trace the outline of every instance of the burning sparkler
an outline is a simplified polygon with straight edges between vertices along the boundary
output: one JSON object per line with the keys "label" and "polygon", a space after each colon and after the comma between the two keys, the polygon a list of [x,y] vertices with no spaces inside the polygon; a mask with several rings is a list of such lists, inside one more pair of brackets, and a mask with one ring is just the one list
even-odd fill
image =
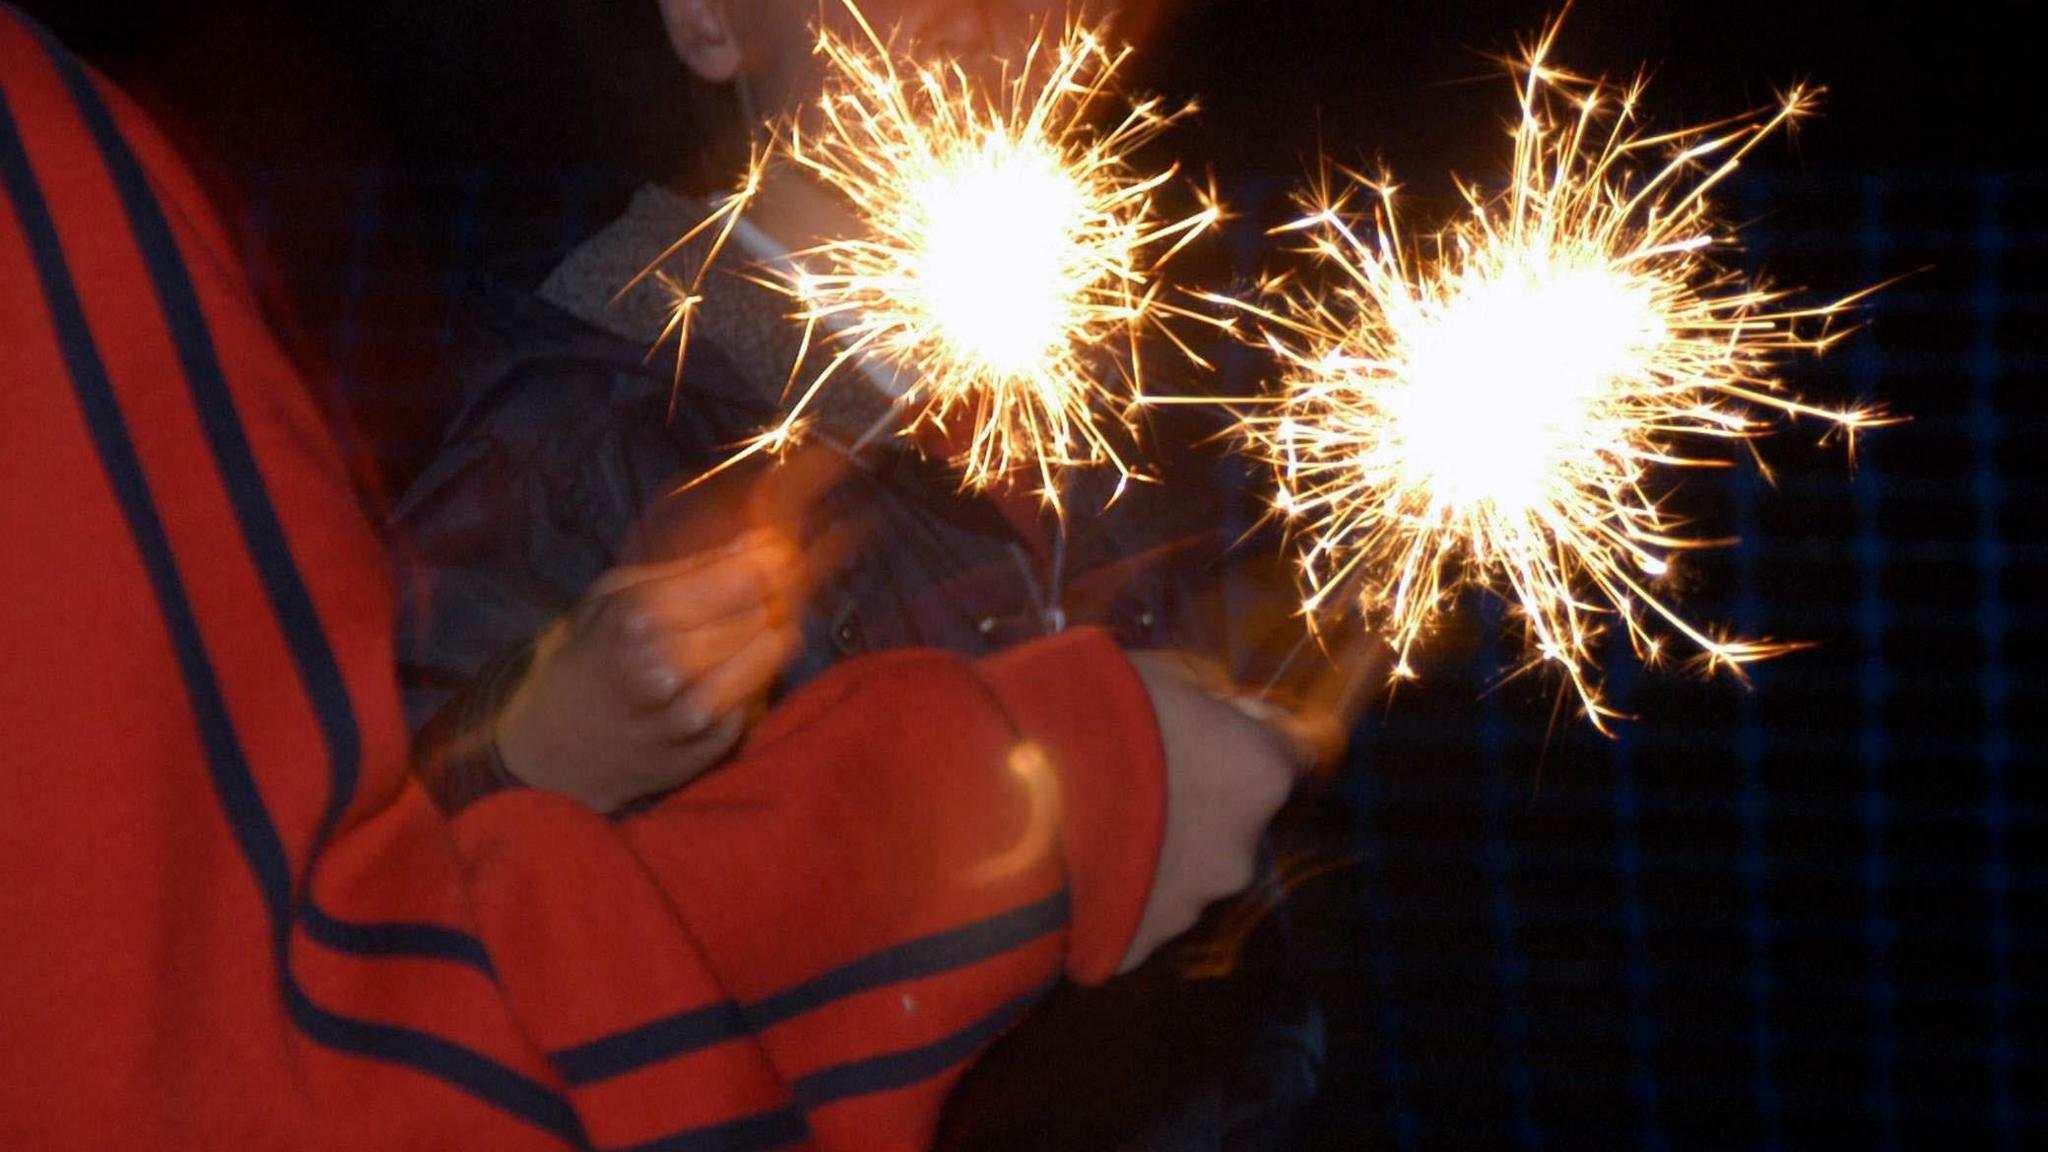
{"label": "burning sparkler", "polygon": [[1559,71],[1548,63],[1555,23],[1513,64],[1521,101],[1510,177],[1503,191],[1460,185],[1469,211],[1422,245],[1399,233],[1391,184],[1344,172],[1303,198],[1306,215],[1281,230],[1300,236],[1336,285],[1318,290],[1283,278],[1247,309],[1285,369],[1280,389],[1241,421],[1242,432],[1278,475],[1277,509],[1300,541],[1305,615],[1319,629],[1355,610],[1392,645],[1397,676],[1413,675],[1407,656],[1465,584],[1502,595],[1522,619],[1529,662],[1559,666],[1596,727],[1615,714],[1600,699],[1595,645],[1610,615],[1624,628],[1638,659],[1656,661],[1668,627],[1696,647],[1709,668],[1736,668],[1793,646],[1718,636],[1690,623],[1653,589],[1680,551],[1720,543],[1686,535],[1662,505],[1680,469],[1724,464],[1695,446],[1758,436],[1775,420],[1810,416],[1847,437],[1887,419],[1875,408],[1820,409],[1788,393],[1774,373],[1788,353],[1821,350],[1841,335],[1828,322],[1866,292],[1814,307],[1788,307],[1786,294],[1745,278],[1721,260],[1734,238],[1716,224],[1706,197],[1760,141],[1809,112],[1815,93],[1794,88],[1775,108],[1653,136],[1636,127],[1641,79],[1624,87]]}
{"label": "burning sparkler", "polygon": [[[957,462],[969,487],[984,487],[1020,471],[1035,472],[1044,500],[1058,508],[1058,472],[1074,464],[1109,464],[1127,481],[1132,474],[1114,440],[1130,429],[1132,404],[1141,391],[1137,342],[1145,330],[1167,332],[1156,270],[1220,216],[1212,198],[1188,218],[1167,220],[1154,197],[1177,171],[1141,171],[1131,154],[1185,113],[1152,100],[1125,102],[1111,84],[1129,51],[1110,49],[1091,29],[1070,23],[1057,38],[1040,35],[1022,60],[984,89],[957,62],[909,66],[849,0],[843,0],[860,33],[850,39],[822,30],[815,49],[826,65],[827,85],[810,118],[790,126],[779,155],[848,201],[866,230],[796,254],[797,272],[771,281],[795,301],[807,352],[815,341],[834,348],[824,367],[805,382],[791,376],[793,400],[783,420],[741,452],[779,451],[801,433],[809,405],[846,365],[866,359],[907,381],[896,406],[905,434],[923,425],[965,427]],[[1114,104],[1122,115],[1104,128],[1099,116]]]}

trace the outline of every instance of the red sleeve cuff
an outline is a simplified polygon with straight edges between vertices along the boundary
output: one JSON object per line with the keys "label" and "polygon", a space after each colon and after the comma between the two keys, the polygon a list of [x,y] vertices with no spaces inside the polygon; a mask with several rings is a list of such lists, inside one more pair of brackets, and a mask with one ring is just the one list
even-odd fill
{"label": "red sleeve cuff", "polygon": [[1114,974],[1128,950],[1150,896],[1164,832],[1165,802],[1165,756],[1157,721],[1142,681],[1105,631],[1081,628],[983,660],[977,667],[1023,735],[1040,746],[1060,781],[1063,803],[1061,837],[1073,908],[1067,972],[1078,983],[1099,983]]}

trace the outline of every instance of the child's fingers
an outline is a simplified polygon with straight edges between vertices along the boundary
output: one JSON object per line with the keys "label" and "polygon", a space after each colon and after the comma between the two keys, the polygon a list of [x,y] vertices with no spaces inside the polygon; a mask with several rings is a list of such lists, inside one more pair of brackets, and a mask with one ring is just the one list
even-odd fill
{"label": "child's fingers", "polygon": [[677,778],[662,780],[656,789],[678,786],[699,774],[732,748],[744,734],[748,723],[748,715],[744,709],[731,709],[708,723],[679,697],[667,708],[653,717],[653,735],[666,747],[662,762],[684,765],[686,770]]}
{"label": "child's fingers", "polygon": [[773,544],[756,544],[732,551],[721,552],[710,562],[639,583],[615,596],[626,611],[644,617],[650,630],[669,634],[692,630],[766,604],[773,598],[780,576],[779,570],[787,567],[782,550]]}
{"label": "child's fingers", "polygon": [[757,548],[768,541],[768,534],[758,531],[749,531],[716,548],[697,550],[658,560],[617,566],[605,572],[586,592],[586,600],[601,600],[652,583],[688,574],[714,565],[734,554]]}
{"label": "child's fingers", "polygon": [[598,667],[607,675],[628,707],[636,712],[656,709],[677,698],[685,684],[683,673],[669,658],[659,632],[649,616],[620,602],[604,602],[587,638]]}
{"label": "child's fingers", "polygon": [[684,707],[683,718],[700,720],[700,727],[707,726],[710,718],[718,717],[767,691],[792,648],[791,632],[763,629],[732,657],[707,671],[699,680],[685,689],[679,702]]}
{"label": "child's fingers", "polygon": [[[767,604],[757,603],[734,614],[694,627],[666,628],[654,617],[640,613],[618,613],[618,623],[603,637],[605,662],[625,702],[633,711],[650,712],[667,708],[683,691],[713,669],[738,655],[756,636],[776,627]],[[709,724],[710,715],[699,718],[698,726]]]}
{"label": "child's fingers", "polygon": [[[740,614],[693,629],[657,635],[657,648],[681,681],[677,691],[697,683],[721,666],[736,658],[760,635],[774,629],[769,608],[759,605]],[[702,719],[706,724],[714,713],[707,713]]]}
{"label": "child's fingers", "polygon": [[687,579],[705,571],[729,564],[738,558],[776,545],[778,537],[770,531],[756,529],[744,532],[714,547],[707,547],[657,560],[619,565],[605,572],[586,592],[587,600],[612,597],[672,580]]}

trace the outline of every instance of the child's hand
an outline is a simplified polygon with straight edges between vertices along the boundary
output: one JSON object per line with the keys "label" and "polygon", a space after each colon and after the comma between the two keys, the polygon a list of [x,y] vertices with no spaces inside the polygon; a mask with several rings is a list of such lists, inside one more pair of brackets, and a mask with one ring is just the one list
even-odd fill
{"label": "child's hand", "polygon": [[507,769],[529,785],[568,795],[601,813],[691,780],[721,759],[738,742],[780,668],[800,641],[794,611],[785,594],[795,562],[788,549],[766,534],[751,533],[721,550],[676,561],[612,570],[600,584],[604,590],[572,619],[560,621],[540,638],[532,667],[497,721],[496,744]]}
{"label": "child's hand", "polygon": [[1254,878],[1260,839],[1314,753],[1291,733],[1255,718],[1253,711],[1226,695],[1199,664],[1173,653],[1139,651],[1128,655],[1150,694],[1164,744],[1167,776],[1166,826],[1150,899],[1119,971],[1136,969],[1156,947],[1192,927],[1207,905],[1244,889]]}

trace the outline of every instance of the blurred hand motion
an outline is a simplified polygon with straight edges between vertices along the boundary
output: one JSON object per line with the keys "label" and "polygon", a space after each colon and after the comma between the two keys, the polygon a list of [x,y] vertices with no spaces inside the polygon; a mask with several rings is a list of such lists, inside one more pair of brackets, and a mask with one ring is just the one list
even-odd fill
{"label": "blurred hand motion", "polygon": [[766,534],[751,534],[714,553],[670,562],[615,569],[606,579],[616,587],[549,629],[539,640],[532,668],[497,722],[496,739],[506,769],[529,784],[568,795],[601,812],[609,812],[634,799],[681,785],[715,764],[737,744],[797,641],[797,628],[776,588],[787,561],[786,549]]}
{"label": "blurred hand motion", "polygon": [[688,783],[736,748],[765,706],[778,674],[800,645],[802,611],[818,578],[836,563],[849,539],[843,526],[812,535],[808,513],[845,467],[843,458],[822,448],[793,455],[777,468],[728,472],[712,484],[679,491],[650,511],[631,550],[634,561],[614,568],[598,581],[575,614],[558,622],[539,638],[531,669],[497,721],[495,739],[506,769],[530,785],[569,795],[600,812]]}

